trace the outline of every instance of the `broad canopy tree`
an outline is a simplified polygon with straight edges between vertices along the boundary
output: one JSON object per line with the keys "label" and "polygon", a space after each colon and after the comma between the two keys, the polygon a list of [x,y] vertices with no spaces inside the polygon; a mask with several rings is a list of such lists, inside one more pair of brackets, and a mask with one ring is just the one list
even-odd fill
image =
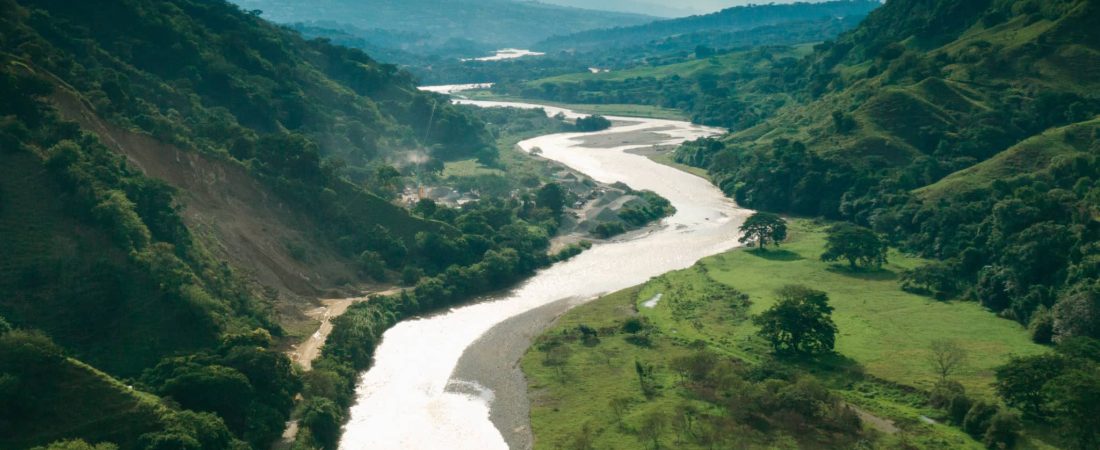
{"label": "broad canopy tree", "polygon": [[754,318],[753,322],[760,327],[758,334],[769,341],[776,353],[810,354],[831,352],[834,347],[837,328],[831,317],[832,308],[828,303],[828,295],[824,292],[798,285],[790,285],[780,289],[778,293],[779,301],[774,306]]}
{"label": "broad canopy tree", "polygon": [[887,262],[887,243],[872,230],[848,223],[842,223],[831,227],[828,231],[826,250],[821,256],[822,261],[836,261],[847,260],[850,268],[854,270],[860,267],[867,268],[878,268]]}
{"label": "broad canopy tree", "polygon": [[777,246],[787,238],[787,227],[786,223],[782,218],[775,214],[763,212],[757,212],[751,216],[741,225],[740,230],[743,235],[739,238],[739,242],[751,246],[754,242],[759,248],[764,249],[770,242]]}

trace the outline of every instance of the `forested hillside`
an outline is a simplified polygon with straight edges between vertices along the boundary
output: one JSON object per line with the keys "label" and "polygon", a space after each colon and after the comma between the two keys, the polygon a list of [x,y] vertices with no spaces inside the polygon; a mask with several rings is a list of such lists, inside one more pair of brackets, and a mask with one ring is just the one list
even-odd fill
{"label": "forested hillside", "polygon": [[[742,128],[757,124],[771,115],[790,100],[782,74],[783,68],[793,66],[811,50],[809,43],[793,47],[761,46],[715,54],[705,53],[702,49],[684,62],[653,67],[643,66],[598,73],[576,73],[527,81],[498,83],[492,90],[501,94],[579,104],[641,104],[685,111],[695,123],[731,128]],[[840,29],[831,34],[821,29],[820,37],[839,34]],[[783,35],[790,25],[774,27]]]}
{"label": "forested hillside", "polygon": [[[552,53],[541,60],[516,61],[505,64],[464,64],[465,73],[477,73],[482,79],[495,82],[494,91],[505,95],[581,104],[643,104],[685,111],[695,123],[732,128],[745,128],[758,124],[787,102],[786,96],[791,93],[791,77],[811,45],[832,39],[860,24],[867,15],[882,4],[875,1],[834,1],[821,3],[770,4],[735,7],[711,14],[655,22],[646,25],[594,31],[550,39],[536,47]],[[413,69],[428,76],[447,73],[447,65],[436,64],[428,69]],[[511,76],[513,72],[523,73],[527,77]]]}
{"label": "forested hillside", "polygon": [[[1099,189],[1100,114],[1100,5],[1091,1],[914,0],[888,2],[856,29],[820,46],[798,63],[770,73],[786,103],[758,125],[738,128],[724,139],[699,141],[678,150],[678,161],[708,168],[719,186],[745,206],[767,210],[842,219],[872,227],[906,250],[939,261],[902,275],[906,288],[946,299],[970,299],[1029,328],[1036,343],[1068,343],[1077,338],[1100,338]],[[1041,387],[1066,371],[1039,374],[1030,388],[1003,385],[999,392],[1014,406],[1024,394],[1043,406],[1024,415],[1041,422],[1057,419],[1083,440],[1066,444],[1088,449],[1096,434],[1071,416],[1092,414],[1049,406],[1067,400],[1059,395],[1091,395]],[[1082,388],[1100,383],[1093,372],[1090,378],[1058,381]]]}
{"label": "forested hillside", "polygon": [[[824,41],[856,26],[879,3],[871,1],[803,3],[792,5],[755,5],[733,8],[714,14],[662,21],[631,27],[607,28],[565,36],[557,36],[537,45],[546,55],[499,61],[481,61],[464,58],[493,50],[492,46],[479,46],[452,40],[442,44],[432,44],[428,30],[419,28],[403,31],[375,28],[338,18],[302,22],[302,17],[328,17],[324,11],[305,11],[287,25],[309,36],[330,39],[335,43],[365,50],[377,59],[404,67],[424,84],[501,83],[517,83],[565,74],[586,72],[593,68],[615,71],[643,65],[652,66],[666,65],[757,46],[779,46]],[[538,32],[524,30],[508,36],[507,45],[531,45],[529,38]],[[535,97],[525,92],[524,97],[557,100],[552,93]],[[456,7],[465,12],[471,6],[460,2]],[[614,42],[604,42],[605,35],[614,36]],[[559,27],[553,34],[566,32]],[[570,43],[558,46],[558,41]],[[659,85],[649,90],[661,90]]]}
{"label": "forested hillside", "polygon": [[[791,82],[800,101],[781,109],[764,124],[736,132],[722,141],[700,143],[681,151],[682,160],[709,166],[718,174],[721,186],[749,206],[845,219],[871,224],[923,254],[951,260],[955,267],[985,288],[975,291],[981,301],[1026,323],[1038,307],[1055,304],[1055,292],[1038,293],[1029,286],[1058,287],[1071,280],[1069,267],[1088,262],[1087,252],[1092,219],[1089,195],[1096,170],[1092,162],[1096,141],[1094,117],[1100,110],[1095,88],[1100,79],[1093,69],[1098,61],[1097,6],[1089,2],[920,2],[894,3],[872,14],[860,28],[821,46],[796,69],[803,75]],[[1033,227],[1069,227],[1041,235],[1078,237],[1023,255],[1017,246],[1032,242]],[[1050,270],[1052,262],[1064,270]],[[1042,273],[1052,278],[1032,278]]]}
{"label": "forested hillside", "polygon": [[[448,209],[416,214],[390,203],[404,177],[454,158],[496,163],[496,145],[480,120],[452,106],[443,98],[417,91],[409,74],[373,60],[361,52],[305,39],[224,2],[203,0],[76,2],[56,0],[1,0],[0,9],[0,253],[0,448],[21,448],[74,438],[116,444],[122,448],[266,448],[282,431],[303,381],[277,347],[311,297],[338,289],[349,291],[376,282],[437,285],[444,270],[459,271],[468,285],[460,292],[447,291],[448,302],[506,284],[549,262],[547,237],[558,223],[551,211],[530,201],[491,202],[464,215]],[[342,369],[343,382],[353,382],[352,360],[336,357],[326,367]],[[428,310],[437,300],[425,293],[419,310]]]}
{"label": "forested hillside", "polygon": [[[641,25],[585,31],[573,34],[560,33],[537,44],[535,48],[542,50],[592,51],[598,49],[640,47],[656,41],[668,46],[694,47],[695,45],[722,46],[722,42],[728,41],[739,32],[762,27],[830,19],[861,18],[882,3],[871,0],[843,0],[818,3],[803,3],[738,6],[709,14],[657,21]],[[760,44],[769,43],[763,39]]]}

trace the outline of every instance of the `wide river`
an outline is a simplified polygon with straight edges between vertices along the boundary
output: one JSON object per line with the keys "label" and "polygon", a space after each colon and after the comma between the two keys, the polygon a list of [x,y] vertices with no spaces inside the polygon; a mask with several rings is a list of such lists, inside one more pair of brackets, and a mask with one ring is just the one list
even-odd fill
{"label": "wide river", "polygon": [[[641,283],[668,271],[689,267],[701,258],[736,247],[739,225],[750,212],[739,208],[708,181],[627,151],[658,145],[674,145],[691,139],[718,134],[722,131],[679,121],[617,117],[609,117],[616,124],[610,129],[595,133],[570,133],[541,136],[518,144],[526,151],[541,148],[541,156],[559,162],[604,183],[623,182],[635,189],[649,189],[668,199],[678,211],[654,230],[597,246],[568,261],[547,268],[506,293],[442,313],[401,322],[386,332],[375,354],[373,367],[360,377],[356,400],[339,446],[343,449],[506,449],[509,445],[489,417],[495,394],[472,379],[455,379],[456,366],[470,347],[504,321],[568,298],[570,306]],[[547,113],[578,117],[572,111],[530,104],[460,101],[486,107],[546,108]],[[515,356],[501,350],[499,358],[512,361],[493,361],[492,366],[513,367]],[[455,87],[425,88],[437,92],[455,92]],[[513,418],[525,423],[527,417]]]}

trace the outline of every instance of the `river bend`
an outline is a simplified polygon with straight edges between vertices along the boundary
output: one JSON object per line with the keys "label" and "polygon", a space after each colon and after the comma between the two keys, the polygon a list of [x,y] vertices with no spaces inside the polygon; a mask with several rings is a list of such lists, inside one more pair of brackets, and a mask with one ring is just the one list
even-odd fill
{"label": "river bend", "polygon": [[[504,449],[509,447],[489,417],[495,393],[470,380],[452,379],[457,363],[470,346],[489,330],[508,319],[567,298],[580,302],[641,283],[665,272],[689,267],[701,258],[736,247],[739,225],[750,212],[738,207],[708,181],[627,151],[657,145],[674,145],[692,139],[719,134],[721,130],[670,120],[611,117],[614,127],[597,133],[567,133],[542,136],[519,143],[523,151],[539,148],[543,157],[559,162],[604,183],[623,182],[636,190],[649,189],[668,199],[678,211],[657,228],[616,241],[601,243],[569,261],[544,269],[507,293],[431,316],[403,321],[387,331],[376,351],[372,368],[360,376],[352,409],[340,445],[340,449]],[[533,104],[456,100],[484,107],[544,108]],[[551,116],[560,112],[575,118],[579,114],[560,108],[544,107]],[[438,92],[455,92],[455,87],[426,88]]]}

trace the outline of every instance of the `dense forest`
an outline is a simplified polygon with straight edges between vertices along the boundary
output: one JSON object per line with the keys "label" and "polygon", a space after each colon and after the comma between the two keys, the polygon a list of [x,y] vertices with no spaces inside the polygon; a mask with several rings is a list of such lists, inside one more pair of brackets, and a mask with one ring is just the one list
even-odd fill
{"label": "dense forest", "polygon": [[768,4],[733,7],[709,14],[657,21],[639,25],[585,31],[555,36],[536,44],[534,48],[540,50],[564,50],[583,52],[598,49],[618,49],[642,46],[654,41],[663,41],[667,43],[691,41],[695,44],[711,46],[728,39],[730,35],[752,29],[777,25],[816,21],[825,18],[843,18],[855,17],[857,22],[869,12],[880,6],[879,2],[871,0],[841,0],[816,3]]}
{"label": "dense forest", "polygon": [[[112,443],[122,448],[265,448],[280,436],[300,391],[315,389],[277,348],[307,295],[378,281],[416,286],[416,300],[388,306],[389,314],[428,310],[506,285],[551,261],[546,249],[562,213],[533,195],[482,203],[459,211],[427,204],[410,211],[390,204],[403,179],[452,159],[474,158],[490,166],[498,161],[497,145],[483,121],[436,95],[417,91],[409,74],[323,40],[307,40],[226,2],[189,0],[92,3],[43,0],[0,1],[0,92],[5,101],[0,106],[0,219],[2,262],[0,280],[3,351],[0,355],[0,447],[28,447],[73,438]],[[340,383],[351,383],[363,360],[354,354],[326,349],[343,370]],[[311,274],[329,269],[344,275]],[[307,419],[303,439],[312,439]]]}
{"label": "dense forest", "polygon": [[[719,185],[745,205],[770,210],[843,219],[872,226],[914,252],[944,260],[933,271],[958,286],[934,286],[958,294],[973,287],[970,295],[995,311],[1025,323],[1050,320],[1060,302],[1087,288],[1095,277],[1089,255],[1094,233],[1096,116],[1100,109],[1094,72],[1073,70],[1097,62],[1096,6],[1086,1],[1001,3],[907,2],[876,11],[859,29],[816,47],[815,52],[790,70],[795,101],[759,125],[742,129],[723,139],[697,142],[680,150],[679,160],[712,169]],[[1074,313],[1057,319],[1053,336],[1096,335],[1093,327],[1072,322],[1097,318]],[[789,127],[793,116],[802,115],[804,126]]]}
{"label": "dense forest", "polygon": [[[1100,338],[1100,298],[1097,294],[1097,217],[1100,138],[1100,97],[1096,96],[1100,61],[1100,10],[1094,1],[926,1],[888,2],[855,30],[816,46],[812,55],[775,69],[785,104],[759,122],[736,126],[729,136],[690,143],[676,152],[678,161],[709,169],[717,185],[743,205],[764,210],[844,220],[873,228],[902,249],[937,261],[902,275],[905,288],[945,299],[969,299],[1028,328],[1035,342],[1082,346],[1079,339]],[[1086,393],[1099,382],[1095,374],[1054,370],[1034,377],[1030,386],[1011,383],[1028,364],[1043,364],[1026,358],[1003,369],[1001,394],[1017,406],[1025,395],[1038,405],[1026,414],[1031,420],[1068,426],[1077,440],[1066,445],[1089,449],[1096,435],[1071,416],[1087,413],[1051,405],[1068,406],[1070,391],[1054,389],[1058,383],[1072,383]],[[1088,363],[1065,363],[1072,367],[1090,367]]]}

